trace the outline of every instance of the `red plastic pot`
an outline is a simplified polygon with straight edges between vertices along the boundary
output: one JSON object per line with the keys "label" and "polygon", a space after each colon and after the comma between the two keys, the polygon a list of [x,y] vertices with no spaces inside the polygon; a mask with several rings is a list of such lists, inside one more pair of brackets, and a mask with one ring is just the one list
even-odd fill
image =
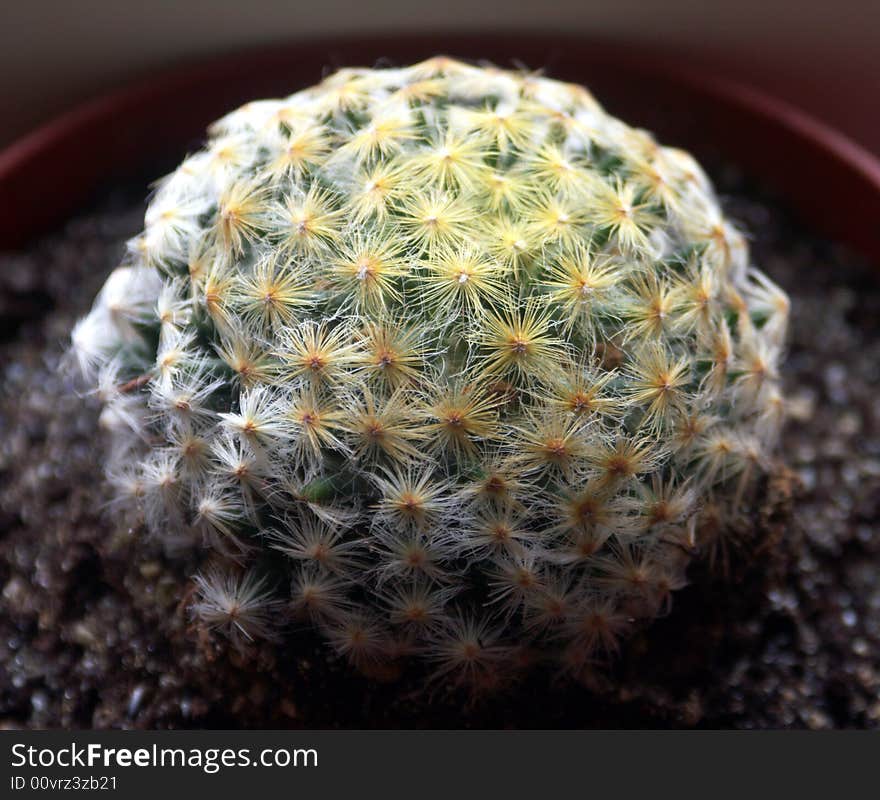
{"label": "red plastic pot", "polygon": [[697,155],[720,154],[784,196],[790,206],[819,231],[860,251],[880,265],[880,161],[835,130],[782,102],[751,89],[643,50],[557,35],[408,36],[318,39],[263,50],[236,54],[165,72],[76,108],[19,140],[0,154],[0,250],[18,247],[86,204],[98,186],[174,166],[188,148],[198,146],[207,124],[248,99],[284,95],[316,82],[326,72],[341,65],[412,62],[440,52],[473,60],[487,60],[502,66],[517,64],[543,69],[549,76],[586,84],[607,109],[631,123],[653,130],[663,143],[685,147]]}

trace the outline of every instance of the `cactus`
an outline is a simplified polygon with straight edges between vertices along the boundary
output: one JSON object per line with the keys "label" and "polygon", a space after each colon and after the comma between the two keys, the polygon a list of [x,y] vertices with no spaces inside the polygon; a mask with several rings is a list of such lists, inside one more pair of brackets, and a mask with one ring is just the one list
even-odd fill
{"label": "cactus", "polygon": [[612,656],[628,629],[665,611],[690,559],[716,530],[745,516],[754,479],[765,468],[784,414],[777,372],[788,316],[788,297],[750,263],[745,239],[723,215],[705,173],[687,153],[666,147],[605,113],[584,88],[536,76],[437,58],[403,69],[347,69],[285,99],[249,103],[213,124],[207,145],[158,183],[140,234],[74,333],[72,351],[103,405],[101,423],[110,432],[107,465],[117,510],[134,509],[170,551],[207,547],[208,564],[196,580],[195,616],[243,649],[299,623],[315,626],[334,650],[363,670],[406,654],[428,659],[438,677],[492,686],[534,658],[553,661],[575,674]]}

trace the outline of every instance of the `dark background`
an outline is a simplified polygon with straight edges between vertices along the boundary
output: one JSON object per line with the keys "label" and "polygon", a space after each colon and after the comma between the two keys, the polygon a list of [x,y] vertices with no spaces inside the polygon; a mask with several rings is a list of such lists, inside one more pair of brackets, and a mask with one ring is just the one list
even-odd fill
{"label": "dark background", "polygon": [[[323,0],[305,3],[297,0],[152,0],[142,3],[113,0],[29,0],[25,2],[0,0],[0,146],[85,98],[179,63],[203,56],[323,34],[418,32],[545,31],[589,34],[599,40],[626,42],[631,47],[660,49],[688,57],[695,69],[710,68],[769,90],[829,121],[875,152],[880,153],[880,8],[878,0],[536,0],[443,0],[428,4],[404,0]],[[443,37],[438,34],[438,51],[443,49]]]}

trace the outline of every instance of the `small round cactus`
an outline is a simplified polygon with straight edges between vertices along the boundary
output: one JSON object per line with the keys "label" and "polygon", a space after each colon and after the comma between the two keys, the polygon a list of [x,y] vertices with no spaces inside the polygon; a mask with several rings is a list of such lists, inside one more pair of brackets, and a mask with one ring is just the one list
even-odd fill
{"label": "small round cactus", "polygon": [[287,625],[313,624],[336,651],[362,669],[405,655],[428,659],[437,675],[485,687],[534,659],[551,659],[574,673],[613,654],[627,629],[664,611],[707,531],[744,513],[752,480],[765,466],[784,414],[777,373],[789,313],[787,295],[750,264],[746,240],[723,215],[706,176],[692,158],[607,115],[584,88],[540,77],[438,58],[403,69],[347,69],[285,99],[250,103],[214,124],[207,146],[158,183],[140,234],[73,334],[73,353],[103,403],[102,423],[111,433],[107,464],[119,507],[139,509],[147,529],[171,548],[205,547],[208,564],[196,580],[195,615],[239,646],[280,636]]}

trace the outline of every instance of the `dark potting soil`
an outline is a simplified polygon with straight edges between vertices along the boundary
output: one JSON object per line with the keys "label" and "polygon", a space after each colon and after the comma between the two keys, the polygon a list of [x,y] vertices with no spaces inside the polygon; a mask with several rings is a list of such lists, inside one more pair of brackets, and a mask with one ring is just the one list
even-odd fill
{"label": "dark potting soil", "polygon": [[247,660],[190,626],[185,600],[195,563],[170,562],[139,531],[126,528],[105,509],[109,494],[101,478],[96,406],[74,395],[59,365],[69,332],[121,255],[124,240],[141,228],[143,186],[110,193],[98,207],[26,250],[0,259],[0,727],[273,727],[571,728],[598,727],[818,728],[880,727],[880,275],[845,250],[810,233],[776,203],[746,185],[734,169],[715,173],[729,215],[753,233],[754,260],[793,296],[793,331],[784,377],[792,414],[784,436],[780,465],[762,487],[749,534],[726,542],[724,558],[695,562],[670,614],[629,639],[616,663],[586,686],[566,684],[539,672],[501,693],[472,702],[457,694],[425,693],[424,675],[409,667],[392,682],[367,679],[351,672],[307,633],[293,636],[282,649],[266,647]]}

